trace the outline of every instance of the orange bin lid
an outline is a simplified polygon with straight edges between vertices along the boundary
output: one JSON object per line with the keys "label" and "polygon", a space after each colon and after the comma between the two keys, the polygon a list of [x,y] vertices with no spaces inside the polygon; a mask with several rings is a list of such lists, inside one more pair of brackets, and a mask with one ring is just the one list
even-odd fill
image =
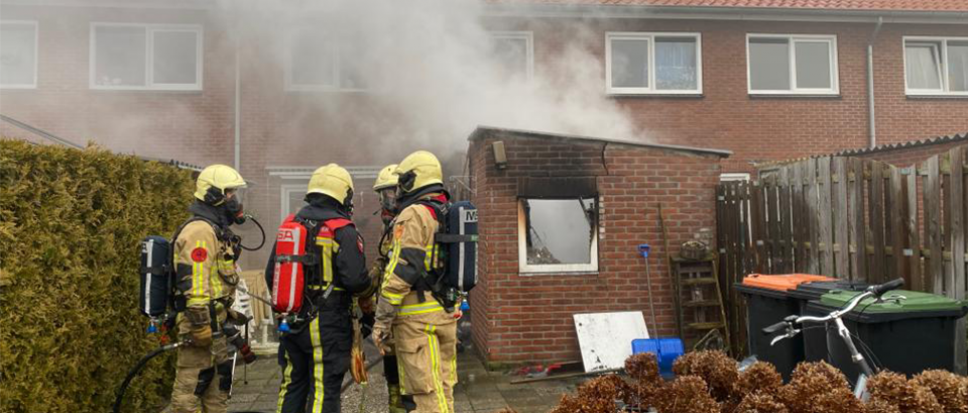
{"label": "orange bin lid", "polygon": [[820,275],[804,274],[790,274],[774,275],[752,274],[743,278],[742,285],[747,286],[761,288],[779,291],[787,291],[792,290],[803,283],[819,281],[835,281],[835,278]]}

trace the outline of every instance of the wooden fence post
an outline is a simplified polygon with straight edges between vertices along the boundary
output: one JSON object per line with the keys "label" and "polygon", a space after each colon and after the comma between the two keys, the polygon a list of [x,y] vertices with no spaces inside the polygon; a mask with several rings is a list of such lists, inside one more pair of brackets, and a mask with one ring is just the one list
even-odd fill
{"label": "wooden fence post", "polygon": [[818,213],[819,236],[818,249],[821,258],[820,263],[820,273],[829,276],[834,276],[835,272],[833,268],[834,261],[833,252],[833,240],[832,227],[833,223],[831,194],[832,190],[831,167],[831,157],[822,157],[817,160],[818,176],[818,182],[817,189],[819,193],[818,202],[819,202]]}
{"label": "wooden fence post", "polygon": [[861,159],[852,158],[849,160],[850,174],[849,184],[850,188],[849,195],[850,220],[849,224],[850,230],[850,241],[852,250],[852,265],[851,280],[863,282],[868,279],[866,241],[866,235],[867,227],[865,223],[865,212],[864,165]]}
{"label": "wooden fence post", "polygon": [[847,191],[848,185],[848,178],[847,159],[843,157],[836,157],[833,162],[834,172],[833,181],[834,189],[833,194],[834,222],[833,229],[834,233],[835,253],[835,262],[836,270],[834,273],[837,278],[850,279],[849,265],[848,216]]}
{"label": "wooden fence post", "polygon": [[[964,300],[966,287],[965,256],[965,226],[964,219],[966,203],[964,199],[965,195],[964,180],[964,147],[958,147],[949,151],[950,165],[950,190],[945,214],[950,216],[950,225],[948,233],[952,262],[952,283],[949,287],[949,297],[959,300]],[[965,341],[966,327],[964,318],[960,318],[956,325],[955,337],[957,337],[955,349],[955,371],[964,375],[968,367],[966,363],[966,345]]]}

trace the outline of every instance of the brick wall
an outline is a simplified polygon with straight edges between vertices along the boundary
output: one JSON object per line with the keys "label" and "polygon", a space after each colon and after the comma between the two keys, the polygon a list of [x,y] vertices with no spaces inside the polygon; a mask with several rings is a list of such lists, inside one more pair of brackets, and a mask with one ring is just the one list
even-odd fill
{"label": "brick wall", "polygon": [[[579,45],[604,60],[605,33],[610,31],[653,32],[697,32],[702,34],[703,92],[701,97],[640,96],[613,98],[653,140],[662,143],[729,149],[735,153],[723,163],[724,172],[752,172],[751,161],[781,160],[868,146],[868,128],[866,49],[874,24],[839,23],[622,19],[618,20],[556,20],[492,19],[490,25],[505,30],[529,30],[534,32],[535,73],[552,72],[555,54],[566,45]],[[902,36],[968,36],[968,25],[932,25],[884,24],[874,46],[875,91],[878,144],[887,144],[959,133],[968,128],[968,98],[911,99],[905,95]],[[748,33],[805,34],[837,35],[840,95],[832,97],[751,97],[747,90],[746,37]],[[587,80],[600,83],[605,91],[604,78]]]}
{"label": "brick wall", "polygon": [[[663,203],[673,253],[677,253],[678,246],[701,228],[714,229],[715,185],[721,170],[720,157],[612,144],[503,137],[509,162],[506,170],[496,170],[490,147],[496,136],[472,141],[470,152],[476,190],[473,198],[480,211],[481,241],[479,255],[480,284],[472,293],[474,341],[489,361],[504,362],[581,360],[572,317],[575,313],[613,311],[642,311],[647,323],[651,325],[645,279],[645,265],[636,248],[640,243],[651,243],[654,251],[650,262],[658,328],[649,325],[651,334],[666,336],[675,335],[674,308],[657,213],[658,203]],[[517,198],[520,178],[572,176],[594,177],[600,198],[599,270],[597,274],[557,274],[521,276],[518,272],[518,217]]]}
{"label": "brick wall", "polygon": [[[204,11],[157,9],[150,12],[133,8],[81,7],[40,7],[3,4],[3,20],[33,20],[38,22],[38,83],[36,89],[3,89],[0,93],[3,114],[83,145],[91,141],[118,152],[143,154],[159,158],[172,158],[199,165],[217,162],[232,163],[233,66],[223,63],[233,59],[234,44],[228,40],[228,31]],[[90,24],[94,22],[144,23],[153,24],[193,24],[202,26],[204,31],[203,80],[204,90],[196,92],[95,90],[89,89]],[[0,134],[37,140],[4,122],[0,122]]]}

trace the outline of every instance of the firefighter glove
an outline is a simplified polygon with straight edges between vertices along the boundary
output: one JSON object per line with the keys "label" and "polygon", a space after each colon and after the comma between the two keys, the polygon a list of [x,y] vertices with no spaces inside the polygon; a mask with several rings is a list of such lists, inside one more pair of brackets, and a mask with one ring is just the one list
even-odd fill
{"label": "firefighter glove", "polygon": [[185,313],[185,316],[191,324],[191,338],[193,343],[197,346],[202,347],[206,347],[212,344],[212,333],[210,311],[208,307],[189,307]]}
{"label": "firefighter glove", "polygon": [[375,346],[379,349],[381,355],[386,355],[388,350],[389,350],[392,338],[389,323],[377,321],[374,325],[371,335]]}
{"label": "firefighter glove", "polygon": [[193,326],[191,330],[191,335],[192,341],[196,346],[201,347],[209,347],[212,343],[212,328],[208,325],[203,326]]}

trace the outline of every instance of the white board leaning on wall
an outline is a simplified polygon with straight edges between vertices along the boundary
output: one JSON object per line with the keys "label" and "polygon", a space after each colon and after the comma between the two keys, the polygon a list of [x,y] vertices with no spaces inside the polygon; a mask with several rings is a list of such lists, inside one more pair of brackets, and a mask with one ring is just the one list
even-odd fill
{"label": "white board leaning on wall", "polygon": [[606,371],[623,368],[625,360],[632,355],[632,349],[631,342],[635,339],[650,338],[642,312],[635,311],[631,312],[620,312],[577,314],[573,316],[581,350],[584,367],[586,372]]}

